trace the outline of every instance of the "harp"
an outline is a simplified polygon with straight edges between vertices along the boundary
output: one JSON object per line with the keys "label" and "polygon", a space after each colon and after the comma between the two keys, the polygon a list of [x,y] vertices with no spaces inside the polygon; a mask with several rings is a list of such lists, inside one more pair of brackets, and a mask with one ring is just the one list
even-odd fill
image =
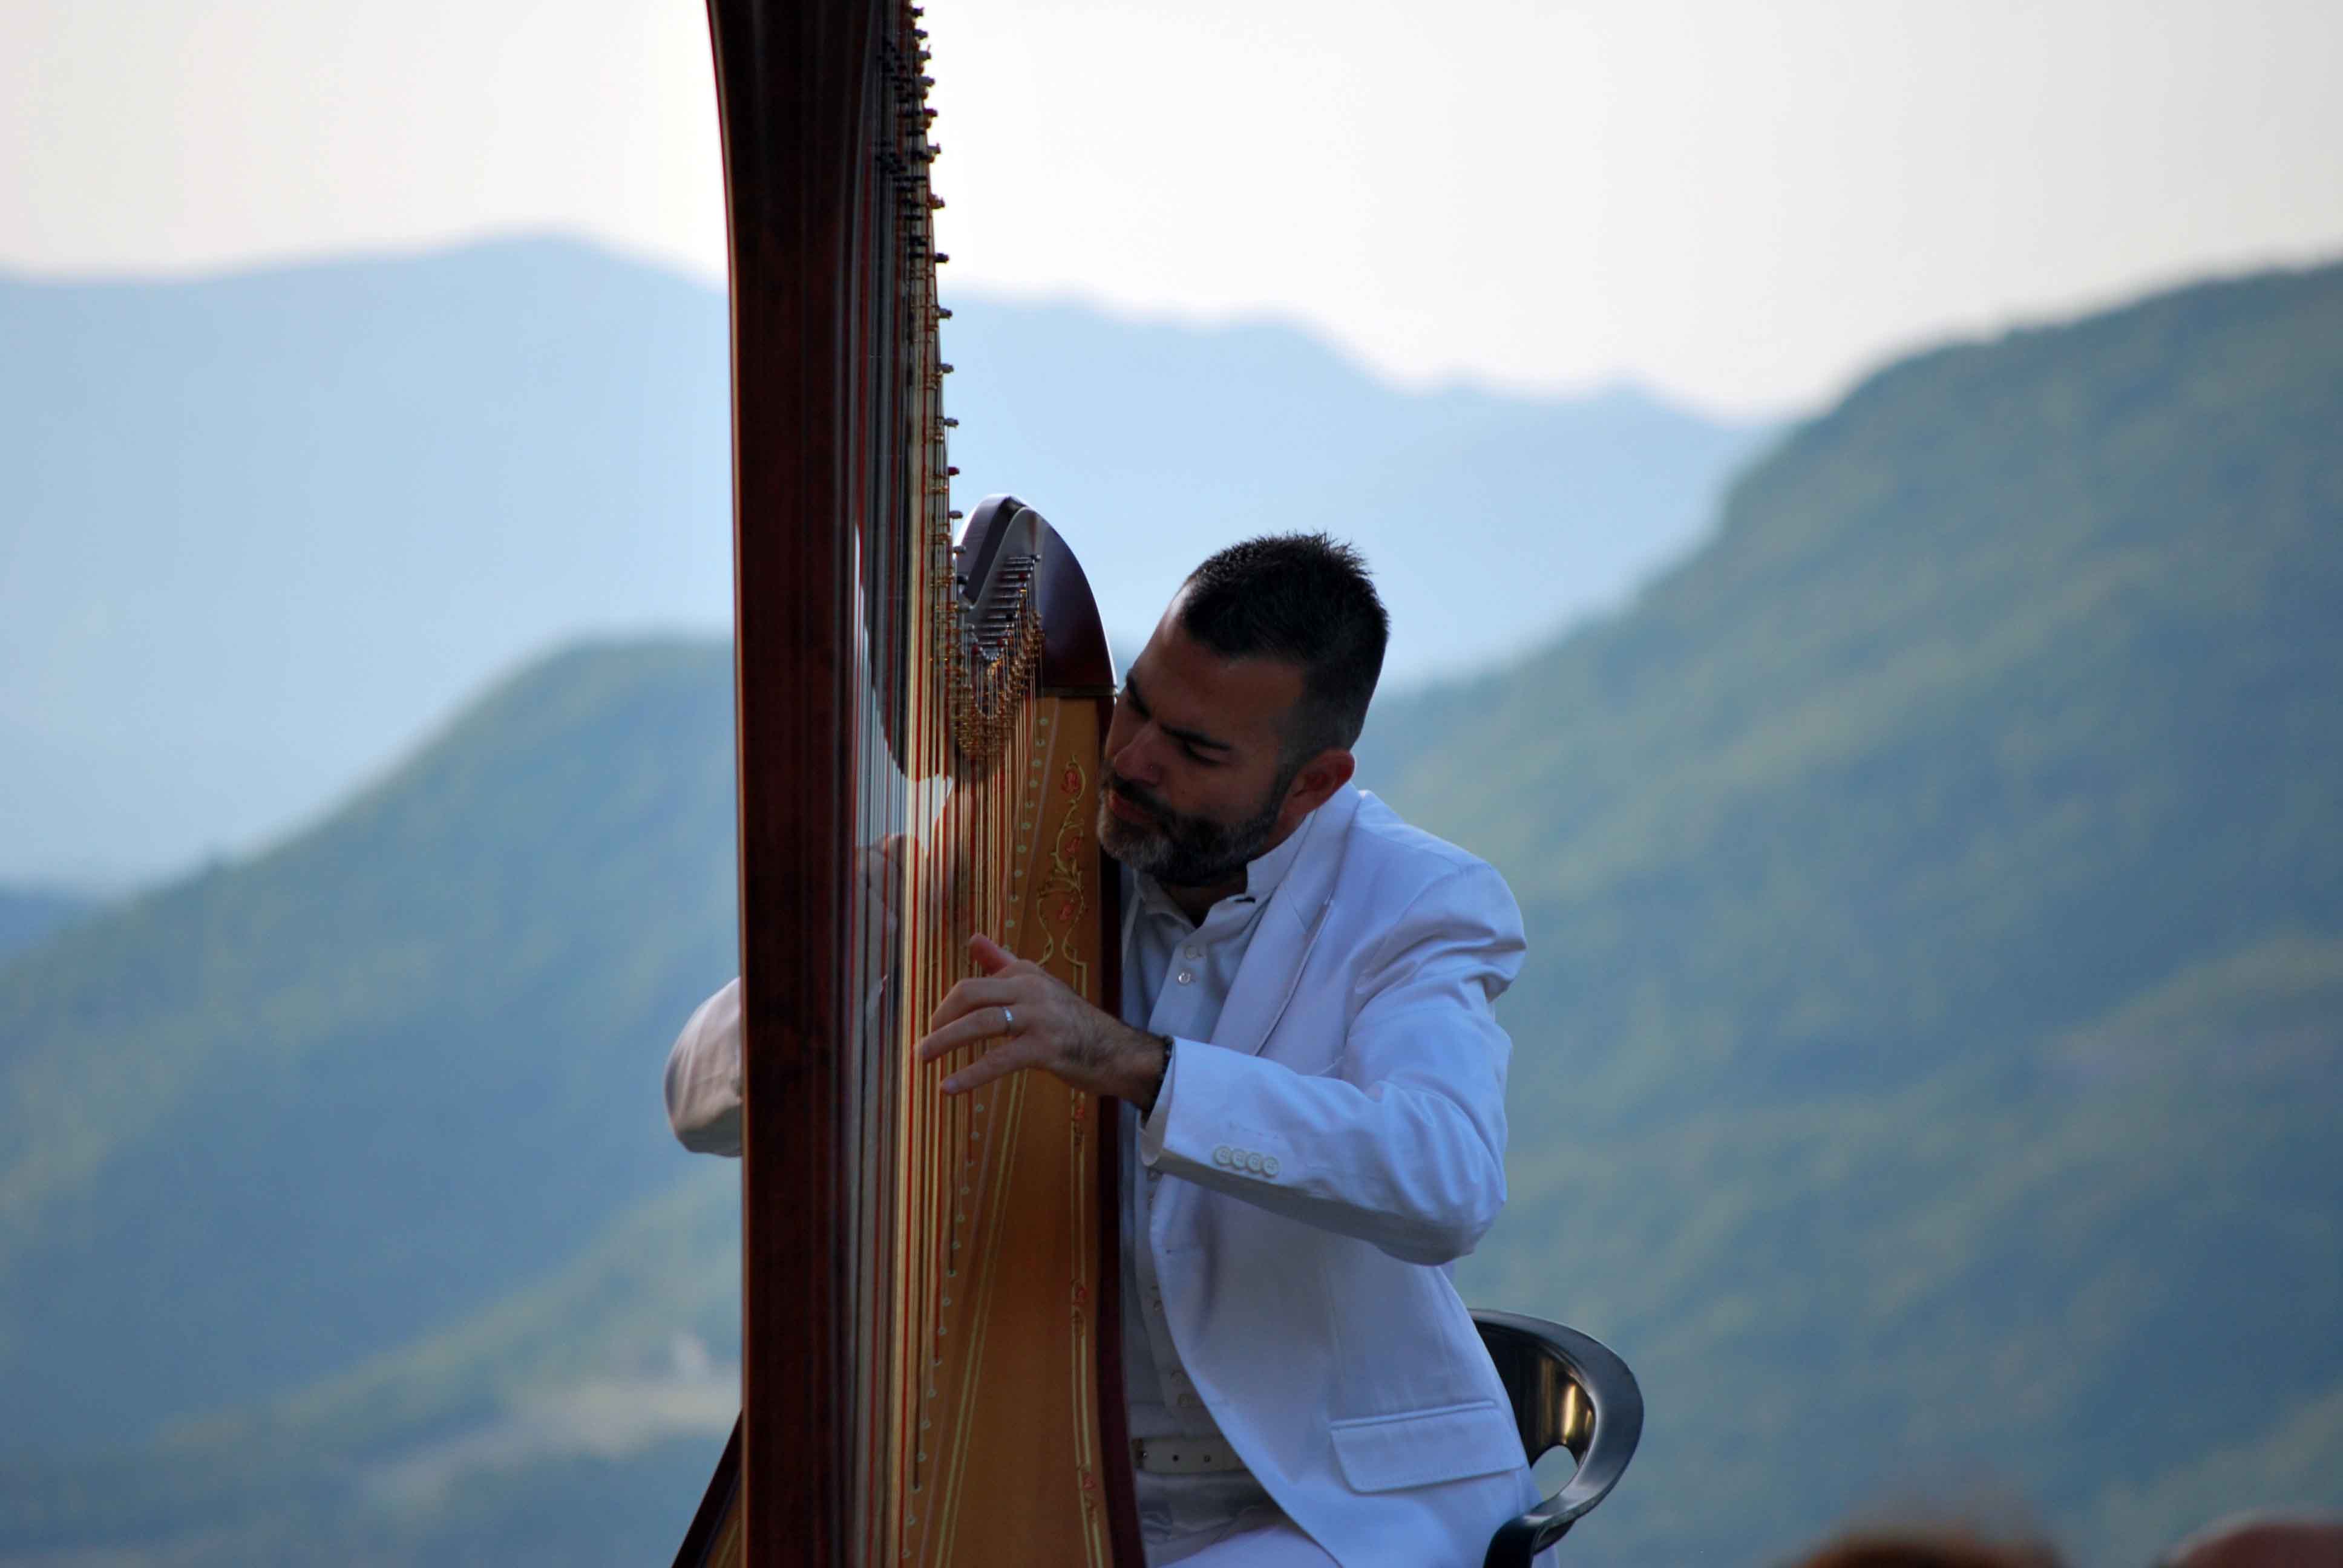
{"label": "harp", "polygon": [[919,9],[889,0],[709,0],[729,218],[734,433],[737,750],[744,1017],[742,1417],[677,1560],[679,1564],[1135,1564],[1141,1561],[1121,1411],[1118,1118],[1113,1108],[1030,1071],[948,1101],[910,1050],[948,986],[969,972],[965,936],[981,930],[1113,1010],[1120,938],[1116,892],[1093,837],[1098,765],[1113,676],[1081,568],[1038,513],[1008,497],[987,501],[953,541],[938,338],[929,111]]}

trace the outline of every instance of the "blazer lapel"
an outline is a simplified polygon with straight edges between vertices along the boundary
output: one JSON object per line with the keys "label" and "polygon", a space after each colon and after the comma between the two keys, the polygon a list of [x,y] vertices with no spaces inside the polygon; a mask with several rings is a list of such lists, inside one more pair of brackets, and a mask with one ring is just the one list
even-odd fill
{"label": "blazer lapel", "polygon": [[1323,923],[1360,795],[1355,789],[1344,789],[1318,809],[1302,830],[1311,835],[1275,892],[1234,979],[1211,1043],[1247,1054],[1258,1053],[1290,1002]]}

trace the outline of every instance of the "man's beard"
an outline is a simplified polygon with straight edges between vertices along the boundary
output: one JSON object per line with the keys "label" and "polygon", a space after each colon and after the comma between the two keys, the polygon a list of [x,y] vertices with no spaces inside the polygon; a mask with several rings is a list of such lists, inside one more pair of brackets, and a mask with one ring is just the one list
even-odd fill
{"label": "man's beard", "polygon": [[[1173,813],[1139,787],[1124,783],[1108,771],[1101,795],[1097,831],[1101,846],[1121,863],[1172,887],[1207,888],[1239,879],[1272,835],[1281,807],[1297,769],[1282,772],[1255,811],[1235,824],[1225,824],[1207,816]],[[1110,791],[1154,816],[1153,824],[1134,823],[1114,814],[1106,797]]]}

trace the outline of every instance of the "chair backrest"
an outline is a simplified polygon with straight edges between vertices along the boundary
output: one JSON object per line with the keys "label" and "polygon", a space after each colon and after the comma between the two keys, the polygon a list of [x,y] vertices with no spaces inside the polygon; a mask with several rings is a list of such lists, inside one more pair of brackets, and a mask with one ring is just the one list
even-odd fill
{"label": "chair backrest", "polygon": [[1560,1493],[1500,1529],[1489,1550],[1488,1568],[1526,1568],[1534,1557],[1560,1538],[1615,1486],[1640,1441],[1644,1409],[1639,1385],[1624,1361],[1594,1338],[1554,1322],[1514,1313],[1476,1309],[1472,1315],[1513,1404],[1525,1454],[1532,1463],[1557,1446],[1568,1450],[1577,1467]]}

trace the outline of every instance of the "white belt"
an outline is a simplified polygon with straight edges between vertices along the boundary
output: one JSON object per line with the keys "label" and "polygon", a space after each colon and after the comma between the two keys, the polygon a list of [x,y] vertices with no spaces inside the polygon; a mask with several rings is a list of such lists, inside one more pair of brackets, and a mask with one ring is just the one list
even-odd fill
{"label": "white belt", "polygon": [[1136,1469],[1152,1474],[1189,1474],[1231,1473],[1246,1469],[1243,1462],[1224,1441],[1172,1438],[1132,1439],[1131,1447]]}

